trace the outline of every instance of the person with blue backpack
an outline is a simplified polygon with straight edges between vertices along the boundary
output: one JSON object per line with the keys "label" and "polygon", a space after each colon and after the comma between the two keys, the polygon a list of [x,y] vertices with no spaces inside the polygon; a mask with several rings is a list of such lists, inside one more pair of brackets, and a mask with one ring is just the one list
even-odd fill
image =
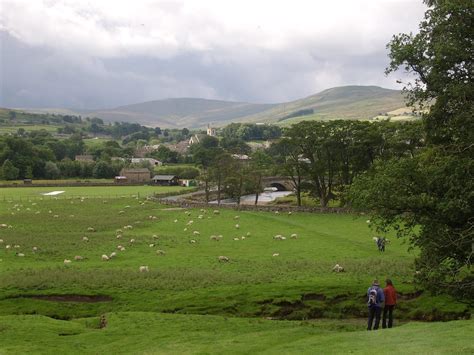
{"label": "person with blue backpack", "polygon": [[372,325],[374,330],[377,330],[379,327],[382,308],[384,301],[384,293],[380,286],[379,282],[375,279],[372,284],[372,286],[368,288],[367,292],[368,302],[367,301],[369,314],[368,317],[368,325],[367,330],[372,330]]}

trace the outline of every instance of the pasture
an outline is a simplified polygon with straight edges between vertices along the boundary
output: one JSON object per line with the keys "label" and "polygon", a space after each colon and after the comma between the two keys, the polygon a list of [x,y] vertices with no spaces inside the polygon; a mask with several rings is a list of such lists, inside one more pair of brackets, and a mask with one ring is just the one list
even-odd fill
{"label": "pasture", "polygon": [[[0,353],[103,352],[165,353],[224,352],[293,352],[312,353],[317,349],[323,352],[380,352],[376,344],[393,351],[405,349],[407,340],[410,350],[473,352],[472,345],[462,340],[473,330],[473,321],[461,321],[444,324],[403,324],[415,320],[445,320],[469,317],[470,308],[445,296],[432,296],[414,287],[413,280],[415,251],[410,253],[403,241],[388,235],[391,240],[385,253],[378,252],[372,239],[373,235],[364,216],[328,214],[251,212],[205,209],[178,209],[158,204],[143,197],[105,198],[108,188],[98,187],[100,198],[37,199],[24,195],[21,201],[5,198],[0,203]],[[365,292],[374,277],[381,279],[391,277],[402,296],[396,315],[396,328],[368,334],[365,330]],[[331,271],[336,262],[346,269],[342,274]],[[219,262],[218,256],[226,256],[230,261]],[[148,272],[139,272],[140,266],[148,266]],[[448,336],[449,340],[442,344],[440,340]]]}

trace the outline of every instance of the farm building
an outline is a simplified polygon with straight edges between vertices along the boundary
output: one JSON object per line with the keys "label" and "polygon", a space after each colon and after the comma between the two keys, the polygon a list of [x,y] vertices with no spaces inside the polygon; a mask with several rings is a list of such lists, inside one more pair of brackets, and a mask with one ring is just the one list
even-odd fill
{"label": "farm building", "polygon": [[123,168],[120,173],[120,177],[126,177],[127,183],[146,183],[150,182],[150,175],[151,175],[149,170],[145,168]]}
{"label": "farm building", "polygon": [[174,175],[156,175],[152,178],[152,182],[157,185],[166,186],[173,186],[178,185],[179,181],[178,182],[178,177]]}

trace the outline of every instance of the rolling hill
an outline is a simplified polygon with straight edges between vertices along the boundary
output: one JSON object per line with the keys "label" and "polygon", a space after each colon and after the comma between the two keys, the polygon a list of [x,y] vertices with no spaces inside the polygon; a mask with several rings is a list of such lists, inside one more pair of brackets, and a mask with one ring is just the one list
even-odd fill
{"label": "rolling hill", "polygon": [[[223,126],[232,122],[267,122],[285,125],[304,120],[349,119],[371,119],[380,115],[398,116],[390,112],[399,112],[403,115],[411,110],[405,107],[404,99],[400,91],[373,86],[344,86],[325,90],[319,93],[299,100],[278,104],[258,104],[194,98],[178,98],[158,100],[117,107],[110,109],[74,111],[78,114],[93,117],[98,117],[106,121],[114,121],[135,122],[150,126],[159,126],[165,128],[196,128],[203,127],[210,123],[215,126]],[[48,109],[47,112],[64,112],[64,109]],[[30,109],[26,111],[38,112],[38,110]]]}

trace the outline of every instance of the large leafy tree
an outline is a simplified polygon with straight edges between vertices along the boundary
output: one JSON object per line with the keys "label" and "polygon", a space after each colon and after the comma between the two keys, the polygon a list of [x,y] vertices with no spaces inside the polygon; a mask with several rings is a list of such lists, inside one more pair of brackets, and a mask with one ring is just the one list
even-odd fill
{"label": "large leafy tree", "polygon": [[409,237],[413,246],[419,247],[420,251],[417,263],[419,281],[434,291],[451,291],[459,296],[473,297],[474,279],[471,268],[474,249],[474,170],[473,147],[474,88],[472,77],[474,3],[470,0],[425,0],[428,8],[418,34],[402,34],[394,36],[388,46],[391,62],[386,72],[390,73],[402,68],[412,80],[405,87],[409,103],[425,107],[423,118],[423,128],[426,134],[427,147],[409,156],[402,156],[378,164],[367,174],[356,180],[351,190],[354,205],[363,208],[369,208],[374,214],[375,225],[380,229],[396,228],[399,236]]}

